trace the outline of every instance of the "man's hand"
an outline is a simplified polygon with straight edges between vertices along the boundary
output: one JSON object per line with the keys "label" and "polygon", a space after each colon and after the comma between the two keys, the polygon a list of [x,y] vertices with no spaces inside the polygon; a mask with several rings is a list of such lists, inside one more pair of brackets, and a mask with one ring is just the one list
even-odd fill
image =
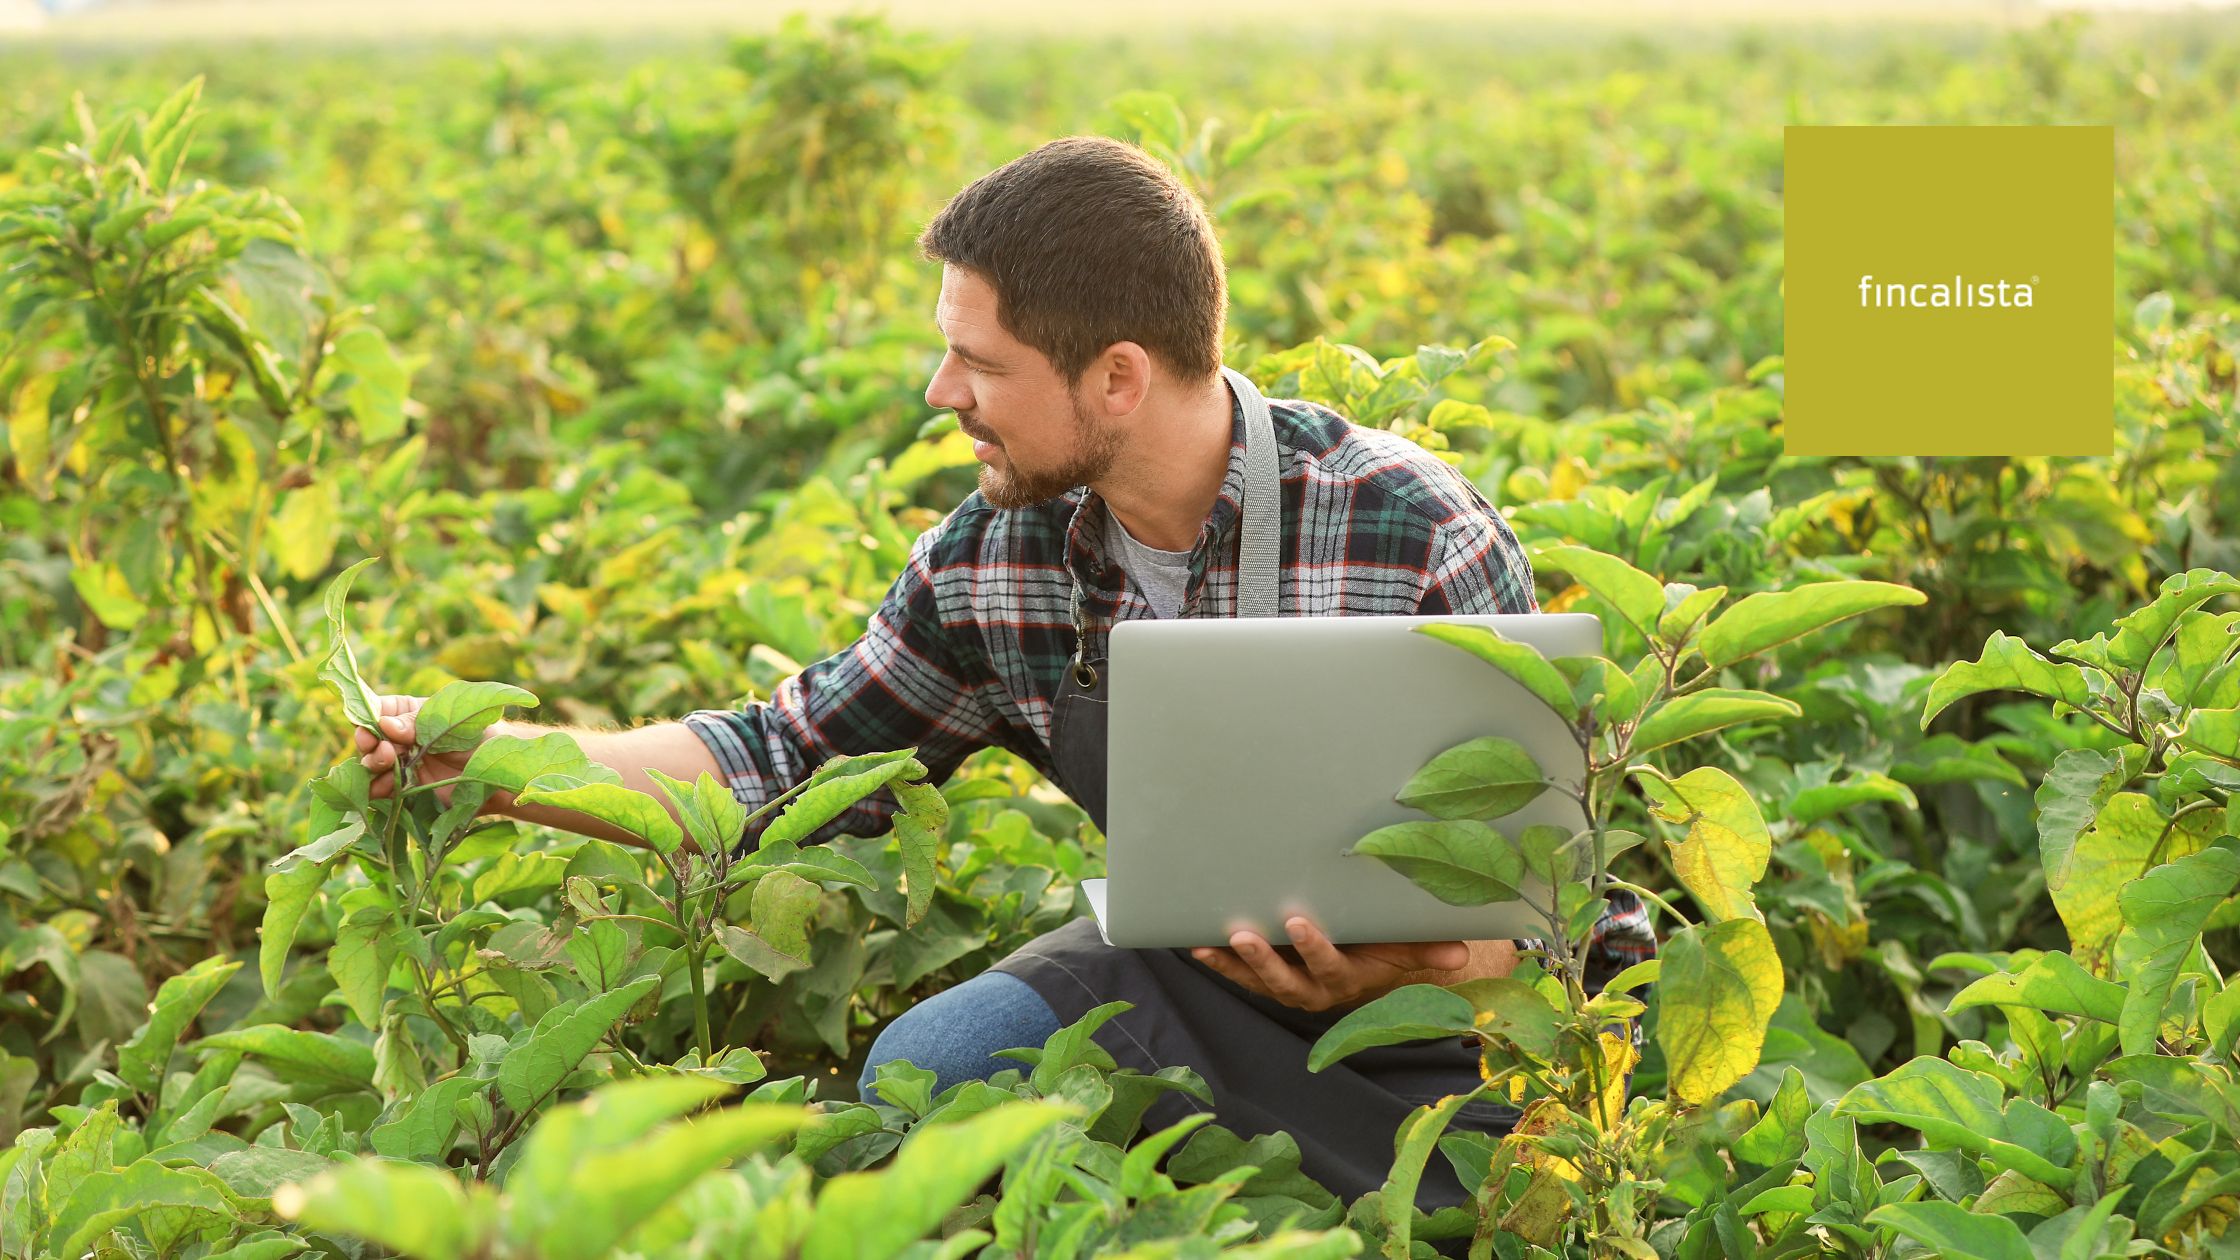
{"label": "man's hand", "polygon": [[1294,965],[1258,934],[1246,930],[1233,934],[1229,949],[1205,947],[1192,950],[1195,958],[1242,987],[1304,1011],[1322,1011],[1363,1003],[1425,976],[1419,973],[1456,971],[1471,962],[1471,948],[1461,941],[1336,946],[1311,921],[1294,915],[1285,926],[1301,962]]}
{"label": "man's hand", "polygon": [[[425,698],[401,695],[378,696],[378,733],[363,727],[355,728],[355,739],[361,762],[372,774],[368,796],[383,800],[393,795],[396,785],[395,769],[402,749],[416,746],[415,716]],[[434,783],[455,778],[463,771],[472,751],[425,755],[418,764],[418,781]],[[513,793],[496,788],[477,812],[477,817],[498,813],[513,807]],[[454,790],[449,785],[435,787],[435,796],[447,808]],[[498,723],[492,724],[489,733],[498,733]]]}

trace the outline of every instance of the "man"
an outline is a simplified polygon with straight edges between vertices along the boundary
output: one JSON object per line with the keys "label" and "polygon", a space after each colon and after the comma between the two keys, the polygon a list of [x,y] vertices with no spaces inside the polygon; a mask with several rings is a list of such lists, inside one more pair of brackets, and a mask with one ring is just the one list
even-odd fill
{"label": "man", "polygon": [[[1537,612],[1529,565],[1507,525],[1466,479],[1414,444],[1307,403],[1262,400],[1250,381],[1220,365],[1226,281],[1215,233],[1195,197],[1143,151],[1112,140],[1076,136],[1047,144],[968,185],[923,231],[920,247],[944,267],[936,320],[948,349],[924,395],[929,406],[954,411],[980,462],[979,490],[915,543],[907,566],[856,643],[782,683],[770,702],[622,732],[575,732],[588,754],[646,791],[648,767],[685,779],[716,771],[754,809],[832,756],[912,746],[937,781],[981,747],[1003,746],[1044,770],[1102,825],[1104,646],[1112,623],[1136,616],[1235,616],[1245,589],[1260,583],[1282,616]],[[941,1087],[1012,1066],[990,1052],[1031,1044],[1115,997],[1136,1004],[1096,1033],[1122,1067],[1190,1066],[1208,1079],[1222,1121],[1245,1134],[1283,1128],[1301,1141],[1305,1170],[1348,1198],[1381,1184],[1396,1129],[1411,1108],[1475,1084],[1475,1056],[1461,1040],[1378,1048],[1309,1076],[1305,1050],[1344,1010],[1402,985],[1507,974],[1518,954],[1512,941],[1335,946],[1304,918],[1289,922],[1289,951],[1241,931],[1224,950],[1126,950],[1103,946],[1085,918],[1027,944],[992,970],[907,1011],[876,1040],[862,1084],[897,1057],[937,1070]],[[1602,976],[1652,950],[1645,917],[1630,899],[1605,911],[1597,957]],[[359,735],[382,796],[417,701],[389,697],[383,739]],[[852,808],[822,834],[877,834],[898,807],[884,791]],[[619,841],[621,834],[566,811],[522,807],[501,797],[494,810]],[[1462,1188],[1436,1159],[1425,1180],[1427,1202],[1458,1202]],[[1256,527],[1273,535],[1275,550],[1245,573],[1239,537]],[[1255,432],[1274,447],[1272,472],[1246,485]],[[1516,1113],[1481,1102],[1460,1121],[1498,1130]],[[1156,1124],[1198,1106],[1174,1093],[1146,1116]]]}

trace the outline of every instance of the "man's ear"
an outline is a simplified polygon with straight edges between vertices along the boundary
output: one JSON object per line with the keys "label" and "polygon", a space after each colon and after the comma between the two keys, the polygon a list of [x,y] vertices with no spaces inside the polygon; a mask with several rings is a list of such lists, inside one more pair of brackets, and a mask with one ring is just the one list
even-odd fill
{"label": "man's ear", "polygon": [[1084,374],[1080,397],[1102,406],[1110,417],[1129,415],[1147,400],[1153,383],[1151,357],[1144,347],[1134,341],[1122,341],[1109,345],[1093,360]]}

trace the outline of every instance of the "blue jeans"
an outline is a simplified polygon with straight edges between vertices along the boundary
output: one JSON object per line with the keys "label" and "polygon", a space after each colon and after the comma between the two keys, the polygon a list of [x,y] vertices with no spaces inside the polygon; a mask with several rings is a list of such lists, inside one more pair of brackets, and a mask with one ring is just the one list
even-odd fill
{"label": "blue jeans", "polygon": [[879,1065],[900,1059],[936,1073],[935,1095],[967,1079],[985,1079],[1006,1068],[1025,1068],[1016,1060],[993,1058],[994,1051],[1020,1047],[1038,1048],[1062,1026],[1052,1008],[1024,980],[1005,972],[989,971],[917,1003],[886,1027],[874,1041],[858,1084],[864,1101],[881,1101],[872,1089]]}

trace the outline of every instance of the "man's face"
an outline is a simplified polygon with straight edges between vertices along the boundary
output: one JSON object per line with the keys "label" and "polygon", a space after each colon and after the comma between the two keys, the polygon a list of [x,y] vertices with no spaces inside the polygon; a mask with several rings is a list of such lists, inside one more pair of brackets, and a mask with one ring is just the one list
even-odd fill
{"label": "man's face", "polygon": [[998,323],[993,286],[968,270],[945,264],[936,322],[949,347],[924,396],[929,406],[956,412],[961,430],[975,440],[975,455],[982,463],[978,488],[994,507],[1009,509],[1047,501],[1070,489],[1102,480],[1121,451],[1121,432],[1088,409],[1042,353],[1016,340]]}

